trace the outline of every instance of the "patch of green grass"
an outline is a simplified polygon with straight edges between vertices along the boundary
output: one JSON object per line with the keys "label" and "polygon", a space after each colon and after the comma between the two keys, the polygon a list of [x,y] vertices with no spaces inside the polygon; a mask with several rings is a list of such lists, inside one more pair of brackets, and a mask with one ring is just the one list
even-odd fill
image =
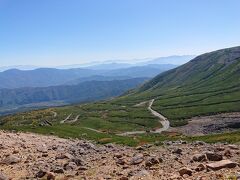
{"label": "patch of green grass", "polygon": [[[86,139],[95,141],[97,143],[106,143],[113,142],[118,144],[122,144],[130,146],[136,146],[139,142],[133,138],[129,137],[116,136],[115,134],[100,133],[90,130],[81,127],[69,125],[57,125],[55,126],[36,127],[28,126],[17,126],[13,127],[9,126],[2,127],[2,129],[7,130],[14,130],[24,132],[30,132],[42,134],[47,135],[55,135],[62,138],[71,138]],[[101,140],[106,139],[110,139],[106,142]]]}
{"label": "patch of green grass", "polygon": [[136,146],[145,144],[149,144],[162,145],[164,141],[169,141],[184,140],[189,142],[198,141],[203,141],[209,143],[223,142],[224,143],[235,143],[240,144],[240,131],[233,132],[229,133],[215,134],[199,136],[194,136],[192,137],[188,136],[184,136],[180,134],[165,133],[161,134],[145,134],[132,136],[128,137],[124,136],[118,136],[113,134],[107,133],[99,133],[82,127],[71,125],[63,124],[65,125],[48,126],[44,127],[20,126],[14,126],[16,127],[8,126],[0,127],[5,130],[14,130],[24,132],[30,132],[37,133],[45,135],[55,135],[59,137],[66,138],[70,138],[85,139],[92,140],[99,144],[113,143],[125,145],[130,146]]}
{"label": "patch of green grass", "polygon": [[235,131],[237,132],[232,132],[219,134],[215,134],[200,136],[186,137],[185,139],[189,141],[194,141],[198,140],[203,141],[209,143],[215,143],[219,142],[226,143],[224,142],[231,143],[235,143],[240,144],[240,131]]}
{"label": "patch of green grass", "polygon": [[[132,105],[126,104],[116,101],[101,101],[103,102],[85,104],[79,105],[69,106],[32,111],[4,117],[0,117],[0,123],[3,126],[9,126],[13,127],[18,126],[30,126],[35,127],[47,121],[51,123],[54,127],[60,125],[65,125],[60,123],[68,117],[70,118],[66,121],[66,125],[67,124],[72,121],[78,116],[78,121],[70,123],[76,127],[82,128],[86,127],[91,128],[104,132],[107,132],[113,134],[129,131],[134,131],[143,130],[145,131],[153,129],[157,127],[161,127],[159,120],[149,112],[147,108],[148,104],[142,107],[135,107]],[[53,114],[57,114],[56,118]]]}

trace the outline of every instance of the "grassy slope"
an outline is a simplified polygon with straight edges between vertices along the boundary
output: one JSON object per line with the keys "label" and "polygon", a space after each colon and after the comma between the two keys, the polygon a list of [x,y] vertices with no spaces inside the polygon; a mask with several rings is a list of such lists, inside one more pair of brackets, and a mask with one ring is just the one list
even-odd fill
{"label": "grassy slope", "polygon": [[[113,133],[118,133],[127,131],[140,130],[147,130],[152,129],[157,127],[161,127],[161,125],[155,117],[149,113],[147,109],[147,105],[139,108],[131,106],[125,106],[112,101],[108,102],[104,102],[92,103],[82,105],[68,106],[43,110],[32,111],[15,115],[3,117],[0,119],[0,123],[4,126],[16,126],[37,125],[45,120],[47,120],[55,126],[61,124],[59,123],[71,114],[69,121],[73,120],[79,115],[78,121],[72,123],[73,126],[78,127],[84,127],[93,128],[104,132]],[[53,112],[57,112],[57,115],[54,119]]]}
{"label": "grassy slope", "polygon": [[171,121],[171,125],[174,126],[182,125],[187,123],[185,119],[195,116],[202,115],[207,115],[224,112],[240,111],[240,47],[230,49],[222,50],[200,56],[188,63],[180,67],[162,74],[147,83],[136,93],[130,96],[129,99],[139,100],[155,98],[156,100],[153,107],[156,110],[160,112],[167,117]]}

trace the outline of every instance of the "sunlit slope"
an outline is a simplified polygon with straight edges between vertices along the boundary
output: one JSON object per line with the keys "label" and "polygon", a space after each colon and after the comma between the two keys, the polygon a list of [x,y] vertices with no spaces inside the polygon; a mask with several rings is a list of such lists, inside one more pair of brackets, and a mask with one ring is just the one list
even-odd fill
{"label": "sunlit slope", "polygon": [[192,60],[188,63],[179,67],[161,74],[157,76],[145,84],[134,93],[128,96],[129,99],[137,100],[155,98],[154,109],[160,112],[171,120],[173,125],[178,125],[186,122],[182,120],[193,116],[210,114],[223,112],[240,111],[240,47],[233,47],[235,48],[224,49],[201,55]]}

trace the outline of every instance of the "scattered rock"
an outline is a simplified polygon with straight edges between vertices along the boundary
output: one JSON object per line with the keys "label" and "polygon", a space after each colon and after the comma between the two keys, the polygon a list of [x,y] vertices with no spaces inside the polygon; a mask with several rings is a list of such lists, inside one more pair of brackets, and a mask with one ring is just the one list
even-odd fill
{"label": "scattered rock", "polygon": [[171,141],[165,141],[164,144],[168,146],[172,145],[174,143]]}
{"label": "scattered rock", "polygon": [[137,146],[139,147],[136,147],[136,150],[142,151],[145,150],[145,147],[141,146]]}
{"label": "scattered rock", "polygon": [[119,153],[115,153],[117,154],[114,154],[114,157],[118,158],[122,158],[123,156],[123,155]]}
{"label": "scattered rock", "polygon": [[47,172],[42,170],[38,171],[40,172],[36,172],[38,173],[34,176],[37,178],[41,178],[45,176]]}
{"label": "scattered rock", "polygon": [[83,171],[85,171],[89,169],[85,166],[81,166],[77,169]]}
{"label": "scattered rock", "polygon": [[229,148],[233,150],[239,150],[239,147],[236,145],[228,145]]}
{"label": "scattered rock", "polygon": [[223,159],[223,156],[220,154],[213,152],[209,151],[205,153],[208,160],[211,161],[219,161]]}
{"label": "scattered rock", "polygon": [[9,179],[4,173],[0,171],[0,180],[9,180]]}
{"label": "scattered rock", "polygon": [[126,162],[122,159],[117,159],[116,163],[120,165],[124,165]]}
{"label": "scattered rock", "polygon": [[1,162],[0,164],[4,164],[9,165],[18,163],[22,160],[18,157],[13,155],[8,155],[10,156],[5,157]]}
{"label": "scattered rock", "polygon": [[224,156],[227,156],[225,157],[230,158],[232,155],[231,151],[228,149],[226,151],[225,149]]}
{"label": "scattered rock", "polygon": [[74,157],[74,156],[68,153],[60,153],[62,154],[58,154],[56,157],[56,159],[73,159]]}
{"label": "scattered rock", "polygon": [[105,145],[105,147],[110,148],[114,148],[115,146],[111,143],[109,143]]}
{"label": "scattered rock", "polygon": [[82,159],[78,158],[74,158],[70,161],[74,162],[77,166],[84,166],[85,164],[85,163]]}
{"label": "scattered rock", "polygon": [[217,148],[216,146],[216,151],[224,151],[225,149],[226,148],[222,146],[218,146]]}
{"label": "scattered rock", "polygon": [[190,176],[192,175],[192,170],[188,168],[184,167],[185,168],[182,168],[179,170],[179,174],[182,176],[186,174]]}
{"label": "scattered rock", "polygon": [[59,174],[63,174],[64,172],[63,168],[59,167],[55,169],[54,172],[55,173]]}
{"label": "scattered rock", "polygon": [[179,155],[182,154],[182,149],[178,148],[176,150],[175,148],[172,152],[172,153],[179,154]]}
{"label": "scattered rock", "polygon": [[229,160],[223,160],[216,162],[205,165],[207,166],[207,169],[212,170],[219,170],[223,168],[235,168],[237,165],[238,164]]}
{"label": "scattered rock", "polygon": [[44,144],[42,144],[38,146],[37,149],[38,152],[47,153],[48,150],[46,145]]}
{"label": "scattered rock", "polygon": [[12,153],[14,154],[18,154],[19,152],[20,151],[15,149]]}
{"label": "scattered rock", "polygon": [[159,163],[159,160],[155,157],[148,157],[145,162],[145,165],[148,167],[150,167],[154,165]]}
{"label": "scattered rock", "polygon": [[131,176],[131,180],[137,180],[141,179],[148,180],[152,180],[152,176],[151,176],[150,172],[149,172],[146,170],[141,170],[141,171],[137,173],[132,177]]}
{"label": "scattered rock", "polygon": [[205,165],[203,164],[199,164],[196,168],[195,170],[198,171],[202,171],[206,169]]}
{"label": "scattered rock", "polygon": [[[179,140],[170,142],[171,146],[154,146],[146,144],[137,149],[135,148],[113,144],[103,145],[95,145],[90,142],[76,139],[62,139],[57,137],[40,135],[28,133],[20,133],[17,135],[0,131],[0,163],[4,161],[10,165],[1,164],[1,169],[3,176],[0,172],[0,179],[6,180],[4,173],[9,177],[6,179],[47,179],[51,180],[56,179],[62,180],[75,179],[95,179],[99,178],[105,179],[137,180],[141,179],[148,180],[158,179],[181,180],[188,180],[193,179],[200,180],[212,178],[213,179],[222,179],[230,173],[236,175],[240,170],[240,166],[232,162],[239,162],[239,158],[240,152],[237,145],[229,146],[229,144],[218,143],[214,144],[196,143],[201,145],[194,145],[194,143],[186,143]],[[222,158],[228,158],[230,162],[226,164],[222,163]],[[220,164],[215,165],[208,161],[208,168],[204,162],[209,160]],[[43,144],[45,149],[38,148]],[[17,161],[11,158],[12,156],[17,158]],[[235,167],[229,171],[228,167]],[[221,169],[219,172],[214,169]],[[1,145],[5,145],[2,150]],[[10,160],[6,161],[8,157]]]}
{"label": "scattered rock", "polygon": [[55,180],[55,174],[51,172],[47,172],[46,176],[47,174],[47,180]]}
{"label": "scattered rock", "polygon": [[160,164],[161,162],[162,164],[163,160],[160,156],[158,159]]}
{"label": "scattered rock", "polygon": [[77,168],[77,164],[74,162],[70,162],[66,164],[65,163],[64,168],[67,172],[68,171],[76,170]]}
{"label": "scattered rock", "polygon": [[207,160],[207,158],[205,154],[195,154],[192,159],[194,160],[192,161],[202,162]]}
{"label": "scattered rock", "polygon": [[192,144],[197,145],[198,145],[202,146],[206,144],[205,142],[201,141],[196,141]]}
{"label": "scattered rock", "polygon": [[48,153],[44,153],[43,152],[42,157],[48,157]]}
{"label": "scattered rock", "polygon": [[129,178],[124,176],[125,177],[122,177],[118,180],[129,180]]}
{"label": "scattered rock", "polygon": [[136,155],[131,159],[130,164],[134,165],[141,164],[139,163],[143,162],[144,158],[144,155],[142,154],[138,154]]}

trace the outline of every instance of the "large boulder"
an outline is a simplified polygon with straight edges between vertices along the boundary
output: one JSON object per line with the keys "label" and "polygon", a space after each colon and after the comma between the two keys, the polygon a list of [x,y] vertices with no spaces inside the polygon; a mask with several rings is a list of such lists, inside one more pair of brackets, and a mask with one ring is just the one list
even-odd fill
{"label": "large boulder", "polygon": [[179,174],[182,176],[186,174],[190,176],[192,175],[192,170],[188,168],[184,167],[185,168],[182,168],[179,170]]}
{"label": "large boulder", "polygon": [[236,145],[228,145],[229,148],[233,150],[239,150],[239,147]]}
{"label": "large boulder", "polygon": [[214,152],[208,151],[204,153],[206,154],[206,156],[209,161],[221,161],[223,158],[224,157],[220,154]]}
{"label": "large boulder", "polygon": [[222,160],[217,162],[211,163],[206,165],[208,170],[219,170],[223,168],[235,168],[238,164],[229,160]]}
{"label": "large boulder", "polygon": [[201,161],[206,161],[207,159],[206,155],[204,154],[195,154],[192,159],[194,160],[192,161],[203,162]]}

